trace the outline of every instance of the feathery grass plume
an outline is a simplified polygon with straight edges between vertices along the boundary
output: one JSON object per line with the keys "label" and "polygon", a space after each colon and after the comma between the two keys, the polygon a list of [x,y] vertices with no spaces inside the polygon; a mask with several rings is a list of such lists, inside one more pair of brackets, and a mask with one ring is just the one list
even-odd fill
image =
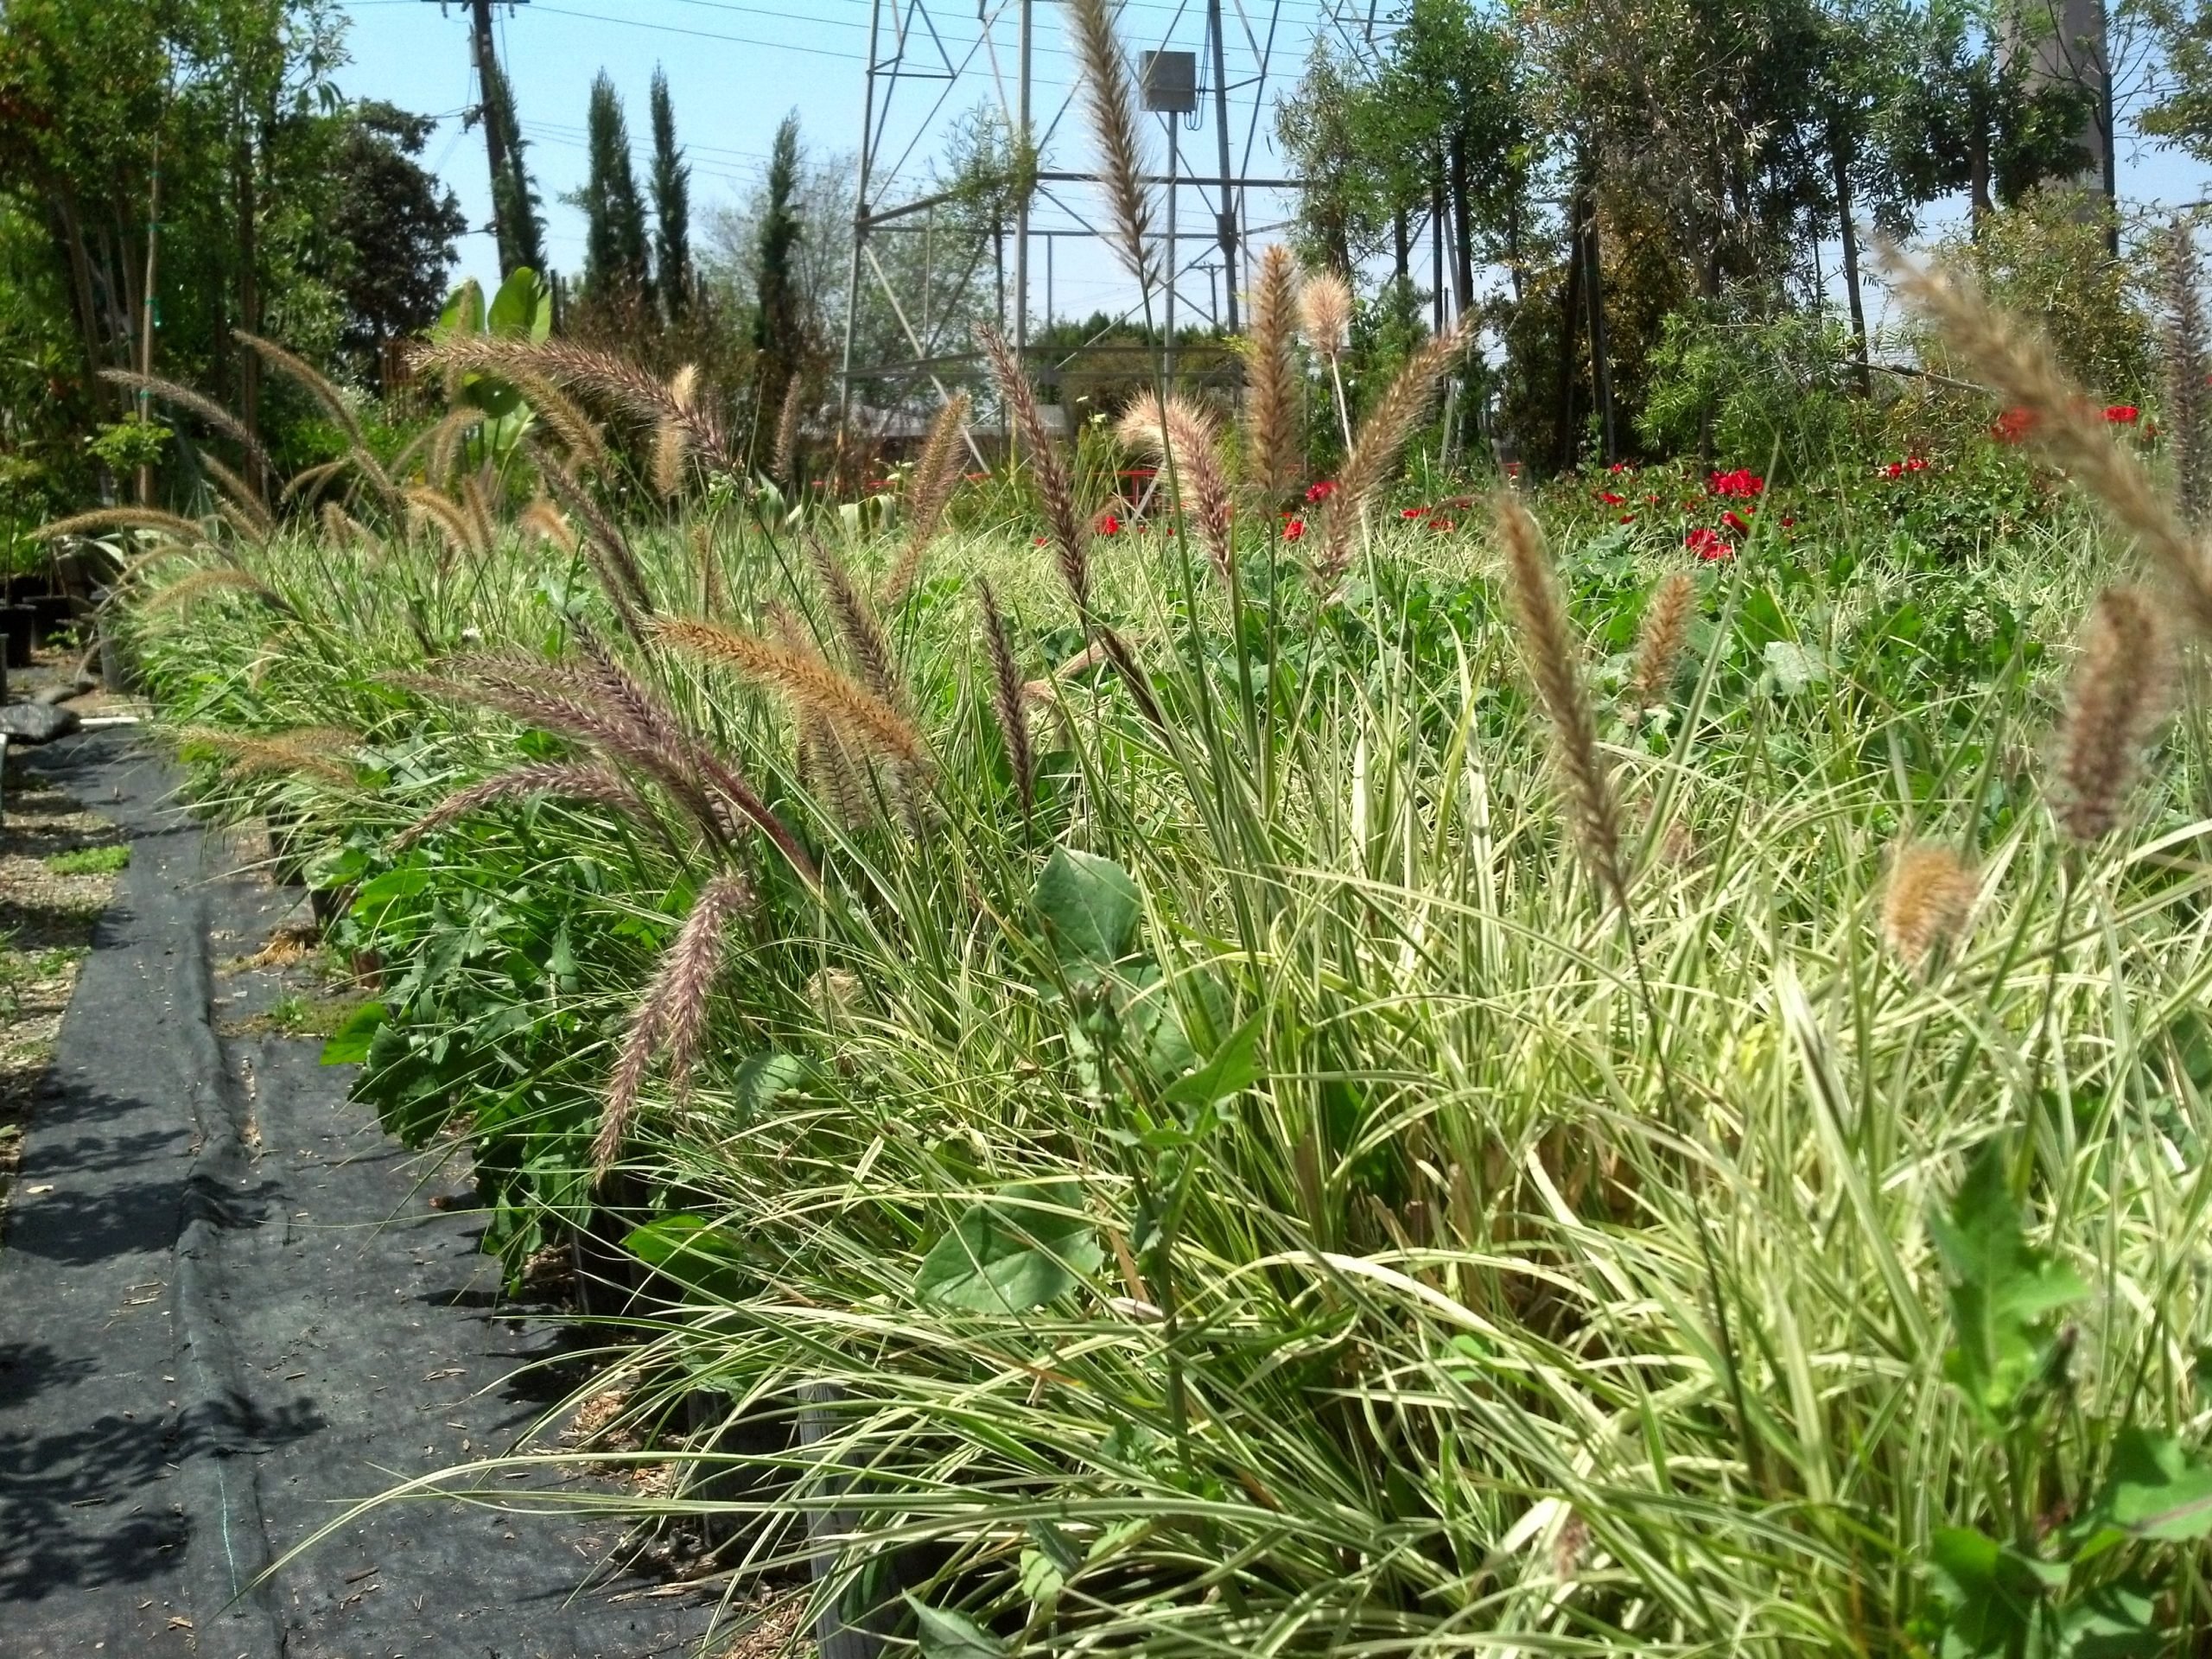
{"label": "feathery grass plume", "polygon": [[661,422],[657,429],[651,466],[651,478],[655,491],[665,499],[672,500],[681,493],[683,484],[683,469],[689,455],[689,434],[681,423],[672,417]]}
{"label": "feathery grass plume", "polygon": [[904,708],[906,701],[889,639],[842,560],[828,544],[810,531],[804,536],[810,561],[827,597],[841,637],[868,690],[893,708]]}
{"label": "feathery grass plume", "polygon": [[1350,562],[1352,537],[1374,497],[1389,480],[1402,448],[1425,416],[1439,382],[1464,353],[1467,341],[1467,323],[1464,318],[1415,350],[1363,423],[1339,474],[1338,493],[1331,503],[1322,553],[1316,567],[1325,582],[1340,576]]}
{"label": "feathery grass plume", "polygon": [[1155,282],[1155,253],[1151,237],[1152,203],[1143,181],[1142,155],[1130,84],[1113,30],[1107,0],[1070,0],[1069,18],[1083,70],[1084,95],[1114,226],[1116,251],[1141,288],[1148,292]]}
{"label": "feathery grass plume", "polygon": [[171,543],[165,543],[137,556],[124,563],[109,586],[118,593],[130,585],[146,571],[158,565],[173,560],[192,558],[194,550],[183,548]]}
{"label": "feathery grass plume", "polygon": [[1664,704],[1674,683],[1688,640],[1696,594],[1694,580],[1687,571],[1676,571],[1661,583],[1648,604],[1641,625],[1637,652],[1629,683],[1634,706],[1640,710]]}
{"label": "feathery grass plume", "polygon": [[304,388],[347,437],[349,452],[365,477],[389,500],[397,500],[397,486],[368,445],[356,413],[336,385],[298,356],[274,342],[241,330],[232,330],[234,337],[255,353],[270,367]]}
{"label": "feathery grass plume", "polygon": [[443,536],[450,553],[480,553],[485,550],[477,544],[474,528],[461,505],[435,488],[425,486],[408,487],[403,496],[411,513],[420,521],[434,524]]}
{"label": "feathery grass plume", "polygon": [[424,468],[425,480],[435,487],[443,488],[459,469],[461,448],[467,435],[483,424],[482,412],[464,405],[450,410],[430,429],[426,442]]}
{"label": "feathery grass plume", "polygon": [[726,602],[720,563],[714,544],[713,524],[710,519],[702,519],[692,525],[690,540],[695,564],[699,573],[702,613],[712,618],[724,609]]}
{"label": "feathery grass plume", "polygon": [[666,390],[670,402],[677,409],[688,411],[692,409],[696,402],[699,381],[699,372],[696,364],[685,364],[678,368],[667,383]]}
{"label": "feathery grass plume", "polygon": [[527,533],[536,535],[566,553],[573,556],[579,547],[576,533],[550,499],[541,496],[528,504],[518,517],[518,526]]}
{"label": "feathery grass plume", "polygon": [[2175,502],[2185,524],[2202,527],[2212,505],[2212,390],[2208,390],[2208,375],[2212,375],[2212,327],[2208,327],[2201,286],[2202,272],[2189,225],[2177,219],[2161,239],[2159,250],[2159,298],[2162,313],[2166,394],[2164,433],[2173,457]]}
{"label": "feathery grass plume", "polygon": [[1014,775],[1025,818],[1033,812],[1034,803],[1034,761],[1025,701],[1025,688],[1001,613],[988,582],[979,582],[986,644],[993,671],[992,704]]}
{"label": "feathery grass plume", "polygon": [[658,1050],[666,1021],[664,991],[658,974],[632,1013],[615,1066],[610,1075],[600,1126],[590,1150],[594,1175],[601,1177],[613,1167],[627,1137],[653,1058]]}
{"label": "feathery grass plume", "polygon": [[481,553],[488,555],[497,547],[497,535],[493,517],[480,474],[464,474],[460,481],[459,498],[466,512],[476,547]]}
{"label": "feathery grass plume", "polygon": [[152,508],[120,506],[81,513],[41,525],[29,532],[31,539],[43,541],[118,530],[140,530],[163,533],[190,547],[210,544],[207,526],[175,514]]}
{"label": "feathery grass plume", "polygon": [[772,476],[787,488],[794,485],[798,433],[804,409],[804,377],[794,373],[788,383],[779,409],[771,458]]}
{"label": "feathery grass plume", "polygon": [[276,523],[266,502],[253,486],[211,454],[202,451],[194,456],[196,463],[218,490],[255,528],[254,540],[265,541],[274,531]]}
{"label": "feathery grass plume", "polygon": [[187,727],[175,733],[179,742],[206,747],[226,756],[226,771],[235,776],[296,773],[310,775],[347,787],[357,783],[356,767],[341,758],[342,752],[357,747],[360,741],[357,734],[338,728],[307,728],[266,734],[238,734],[198,727]]}
{"label": "feathery grass plume", "polygon": [[260,546],[266,544],[268,535],[248,512],[236,503],[225,499],[217,501],[214,509],[215,516],[230,529],[239,541]]}
{"label": "feathery grass plume", "polygon": [[246,593],[271,609],[289,615],[296,613],[289,602],[252,574],[234,565],[225,564],[201,569],[182,577],[148,597],[139,608],[145,613],[186,607],[214,592],[234,591]]}
{"label": "feathery grass plume", "polygon": [[1296,298],[1294,264],[1288,251],[1278,244],[1262,251],[1251,295],[1249,327],[1245,353],[1244,456],[1249,483],[1272,505],[1300,483],[1306,466],[1298,439],[1299,389],[1292,347]]}
{"label": "feathery grass plume", "polygon": [[1627,912],[1628,881],[1622,849],[1619,810],[1611,777],[1599,751],[1596,721],[1579,666],[1580,649],[1540,531],[1524,506],[1510,493],[1498,497],[1495,513],[1505,557],[1514,624],[1528,671],[1552,729],[1555,763],[1567,788],[1578,849],[1605,893]]}
{"label": "feathery grass plume", "polygon": [[496,774],[454,792],[398,833],[391,844],[395,852],[494,803],[538,796],[558,796],[617,807],[636,813],[642,804],[623,776],[604,763],[548,762],[527,764]]}
{"label": "feathery grass plume", "polygon": [[334,542],[341,543],[356,543],[376,549],[381,546],[372,532],[347,512],[342,505],[334,500],[322,503],[320,517],[326,536]]}
{"label": "feathery grass plume", "polygon": [[[862,768],[847,746],[819,715],[803,709],[795,710],[796,747],[802,783],[818,799],[827,799],[840,822],[854,827],[868,818],[868,794],[861,776]],[[773,639],[785,649],[800,655],[819,654],[814,641],[796,612],[787,603],[773,599],[763,607],[764,618]]]}
{"label": "feathery grass plume", "polygon": [[668,618],[654,624],[653,636],[672,647],[730,667],[746,677],[779,690],[798,709],[816,715],[858,747],[915,769],[925,767],[928,757],[918,729],[896,709],[819,658],[795,651],[758,636],[696,620]]}
{"label": "feathery grass plume", "polygon": [[1104,660],[1110,664],[1128,687],[1139,709],[1148,722],[1164,734],[1167,729],[1166,720],[1149,683],[1127,640],[1109,626],[1101,622],[1094,625]]}
{"label": "feathery grass plume", "polygon": [[2096,842],[2112,830],[2140,770],[2143,753],[2170,708],[2173,685],[2172,649],[2156,601],[2140,588],[2125,587],[2104,589],[2093,605],[2069,683],[2067,705],[2057,735],[2057,815],[2065,833],[2081,842]]}
{"label": "feathery grass plume", "polygon": [[190,388],[161,378],[122,369],[102,369],[99,375],[102,380],[153,396],[194,414],[238,445],[262,474],[273,477],[277,470],[266,449],[238,416],[215,401]]}
{"label": "feathery grass plume", "polygon": [[2019,324],[1988,308],[1972,283],[1929,270],[1892,251],[1887,264],[1905,300],[1936,324],[1949,347],[1973,366],[2007,405],[2027,412],[2026,435],[2094,497],[2134,538],[2182,598],[2199,631],[2212,632],[2212,568],[2155,487],[2145,468],[2120,443],[2053,360],[2047,346]]}
{"label": "feathery grass plume", "polygon": [[651,614],[654,607],[641,570],[621,531],[598,507],[588,493],[573,476],[549,461],[540,467],[543,483],[560,505],[582,525],[587,546],[601,581],[619,609]]}
{"label": "feathery grass plume", "polygon": [[1980,889],[1975,875],[1954,850],[1940,844],[1921,842],[1900,848],[1893,857],[1885,892],[1881,925],[1884,941],[1908,968],[1920,969],[1938,950],[1947,949],[1963,935]]}
{"label": "feathery grass plume", "polygon": [[315,500],[325,485],[345,471],[353,463],[349,455],[303,468],[286,481],[279,493],[280,500],[287,503],[299,499]]}
{"label": "feathery grass plume", "polygon": [[524,397],[532,415],[557,437],[570,468],[582,472],[602,471],[607,461],[604,438],[596,423],[553,378],[521,365],[511,365],[502,375]]}
{"label": "feathery grass plume", "polygon": [[1225,585],[1233,579],[1233,496],[1220,455],[1218,436],[1211,413],[1185,396],[1173,393],[1162,402],[1154,392],[1146,391],[1132,403],[1117,428],[1123,444],[1160,457],[1172,472],[1179,505],[1190,512],[1217,575]]}
{"label": "feathery grass plume", "polygon": [[536,341],[457,335],[428,344],[416,354],[417,364],[435,369],[508,374],[512,370],[544,375],[559,385],[601,398],[632,417],[657,426],[673,417],[686,429],[690,449],[714,471],[735,471],[735,461],[727,435],[706,399],[693,396],[689,405],[677,404],[668,387],[643,368],[614,353],[557,339]]}
{"label": "feathery grass plume", "polygon": [[1300,330],[1309,348],[1327,359],[1339,359],[1347,346],[1354,304],[1352,291],[1347,279],[1335,271],[1325,270],[1307,273],[1300,287],[1298,296]]}
{"label": "feathery grass plume", "polygon": [[972,404],[968,393],[960,391],[938,410],[904,494],[906,534],[898,559],[884,588],[882,603],[888,608],[900,605],[913,589],[925,554],[941,530],[944,515],[961,478],[964,431]]}
{"label": "feathery grass plume", "polygon": [[1077,511],[1065,462],[1046,431],[1033,391],[1008,342],[987,324],[976,331],[1003,401],[1019,432],[1025,457],[1036,480],[1039,499],[1052,535],[1059,570],[1080,614],[1088,623],[1090,613],[1089,549],[1091,529]]}

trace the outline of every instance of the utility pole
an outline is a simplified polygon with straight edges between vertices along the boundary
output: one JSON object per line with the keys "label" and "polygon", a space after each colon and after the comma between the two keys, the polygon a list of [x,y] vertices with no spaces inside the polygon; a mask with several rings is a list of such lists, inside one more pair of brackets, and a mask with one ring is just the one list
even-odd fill
{"label": "utility pole", "polygon": [[1231,334],[1240,332],[1236,283],[1238,230],[1233,192],[1233,173],[1221,0],[1208,0],[1208,26],[1211,35],[1212,74],[1218,162],[1217,231],[1227,299],[1227,327]]}
{"label": "utility pole", "polygon": [[[477,72],[480,94],[477,115],[485,132],[491,189],[493,234],[502,252],[510,246],[510,226],[505,223],[502,184],[509,167],[508,135],[496,111],[492,87],[499,73],[493,29],[493,0],[465,0],[470,10],[472,62]],[[510,9],[530,0],[504,0]],[[443,16],[450,0],[437,0]]]}

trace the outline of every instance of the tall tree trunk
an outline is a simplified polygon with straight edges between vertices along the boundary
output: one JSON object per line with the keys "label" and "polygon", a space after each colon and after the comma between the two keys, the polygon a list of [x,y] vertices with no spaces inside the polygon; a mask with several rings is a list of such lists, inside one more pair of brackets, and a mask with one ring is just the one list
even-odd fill
{"label": "tall tree trunk", "polygon": [[1432,250],[1433,324],[1435,332],[1440,334],[1446,326],[1446,279],[1444,232],[1446,207],[1444,186],[1440,171],[1431,181],[1430,223]]}
{"label": "tall tree trunk", "polygon": [[[238,326],[247,334],[260,334],[260,298],[257,283],[257,197],[255,148],[241,111],[233,158],[238,270]],[[259,438],[260,363],[258,354],[249,347],[239,352],[238,416],[249,434]],[[251,455],[246,462],[255,486],[265,496],[270,484]]]}
{"label": "tall tree trunk", "polygon": [[73,194],[63,185],[56,188],[52,198],[56,236],[70,274],[70,282],[86,361],[87,397],[96,414],[107,403],[107,387],[98,377],[105,364],[89,257]]}
{"label": "tall tree trunk", "polygon": [[1573,393],[1576,382],[1575,353],[1583,306],[1582,286],[1585,270],[1582,226],[1579,213],[1570,213],[1571,237],[1560,326],[1557,389],[1557,468],[1562,472],[1572,469],[1580,446],[1573,420]]}
{"label": "tall tree trunk", "polygon": [[1609,465],[1619,458],[1605,309],[1600,236],[1593,180],[1585,174],[1577,188],[1586,265],[1585,289],[1595,405],[1599,416],[1604,459]]}
{"label": "tall tree trunk", "polygon": [[1830,132],[1830,153],[1840,228],[1842,262],[1851,328],[1861,396],[1871,394],[1871,372],[1853,215],[1853,194],[1850,179],[1850,144],[1839,123]]}
{"label": "tall tree trunk", "polygon": [[1451,143],[1449,161],[1454,250],[1455,298],[1458,315],[1465,317],[1473,308],[1473,267],[1470,207],[1469,160],[1464,133],[1455,133]]}
{"label": "tall tree trunk", "polygon": [[[141,291],[138,370],[142,376],[151,377],[156,308],[161,197],[160,145],[157,135],[155,149],[148,213],[145,264]],[[138,470],[137,488],[141,505],[152,505],[154,481],[152,467],[142,464]],[[150,399],[142,389],[136,402],[142,425],[150,420]]]}
{"label": "tall tree trunk", "polygon": [[1408,210],[1401,204],[1395,211],[1393,223],[1394,242],[1394,277],[1402,284],[1409,282],[1410,233]]}

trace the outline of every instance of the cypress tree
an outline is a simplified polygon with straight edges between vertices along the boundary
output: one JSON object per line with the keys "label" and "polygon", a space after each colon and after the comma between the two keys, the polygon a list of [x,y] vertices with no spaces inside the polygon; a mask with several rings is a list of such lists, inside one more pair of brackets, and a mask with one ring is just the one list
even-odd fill
{"label": "cypress tree", "polygon": [[689,243],[689,167],[676,143],[671,101],[664,73],[657,67],[652,85],[651,108],[654,154],[650,187],[656,221],[656,280],[667,318],[671,323],[680,321],[689,307],[694,284]]}
{"label": "cypress tree", "polygon": [[792,377],[799,371],[805,350],[798,254],[803,230],[797,203],[799,165],[798,119],[795,111],[785,118],[776,134],[766,180],[767,201],[760,224],[754,341],[761,363],[760,406],[770,410],[779,407]]}
{"label": "cypress tree", "polygon": [[585,283],[595,300],[605,301],[619,297],[651,301],[652,289],[645,216],[632,166],[626,124],[619,97],[609,77],[602,71],[593,83],[588,117],[588,175],[582,204],[588,216]]}
{"label": "cypress tree", "polygon": [[500,229],[499,264],[503,277],[522,266],[545,276],[541,199],[527,171],[524,159],[524,142],[521,136],[511,86],[503,70],[494,62],[487,66],[485,120],[497,124],[504,137],[505,165],[493,182],[495,219]]}

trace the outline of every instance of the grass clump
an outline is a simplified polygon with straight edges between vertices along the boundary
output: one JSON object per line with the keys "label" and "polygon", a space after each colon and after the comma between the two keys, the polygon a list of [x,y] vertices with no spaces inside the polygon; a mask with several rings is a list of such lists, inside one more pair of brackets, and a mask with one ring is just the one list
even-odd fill
{"label": "grass clump", "polygon": [[49,855],[42,861],[48,869],[59,876],[118,874],[130,865],[130,849],[125,843],[78,849]]}

